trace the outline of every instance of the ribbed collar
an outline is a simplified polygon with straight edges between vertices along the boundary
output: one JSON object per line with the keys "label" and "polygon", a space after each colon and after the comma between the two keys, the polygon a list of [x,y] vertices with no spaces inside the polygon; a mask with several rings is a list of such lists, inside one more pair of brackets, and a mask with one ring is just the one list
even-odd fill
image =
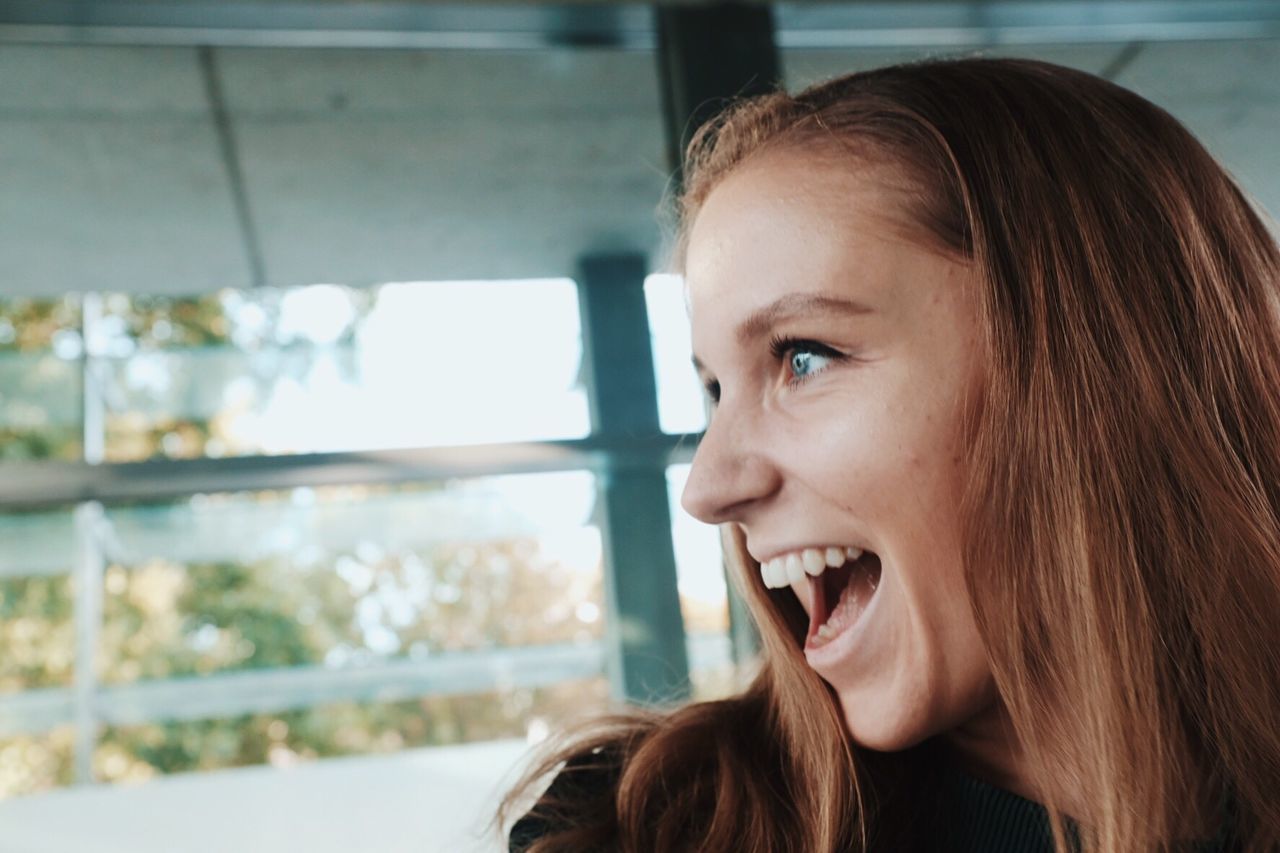
{"label": "ribbed collar", "polygon": [[1045,851],[1052,853],[1053,846],[1047,811],[1042,805],[991,785],[949,765],[942,773],[942,801],[948,806],[941,827],[940,849],[994,853]]}
{"label": "ribbed collar", "polygon": [[[1040,804],[989,784],[949,764],[941,774],[942,800],[946,805],[945,816],[941,826],[940,848],[958,853],[1015,853],[1052,853],[1054,848],[1047,810]],[[1183,848],[1188,853],[1218,853],[1232,849],[1228,822],[1224,819],[1216,836],[1211,840],[1187,843]],[[1067,818],[1066,825],[1069,839],[1077,841],[1074,822]]]}

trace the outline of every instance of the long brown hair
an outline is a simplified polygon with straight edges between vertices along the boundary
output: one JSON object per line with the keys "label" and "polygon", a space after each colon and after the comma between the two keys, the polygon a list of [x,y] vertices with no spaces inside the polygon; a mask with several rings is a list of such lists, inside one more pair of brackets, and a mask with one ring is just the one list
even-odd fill
{"label": "long brown hair", "polygon": [[[1185,828],[1181,821],[1206,794],[1230,798],[1235,835],[1245,850],[1280,846],[1280,443],[1280,257],[1274,237],[1232,179],[1173,116],[1121,87],[1082,72],[1031,60],[961,59],[894,66],[840,77],[791,95],[780,92],[740,102],[698,132],[688,147],[673,267],[679,270],[690,225],[722,177],[765,150],[891,165],[909,182],[902,213],[921,239],[975,266],[986,366],[973,423],[971,469],[962,504],[966,581],[999,692],[1051,818],[1056,847],[1065,852],[1063,781],[1087,799],[1079,830],[1084,850],[1159,850]],[[833,695],[801,656],[806,619],[790,590],[766,590],[736,528],[725,539],[735,581],[759,624],[764,644],[758,675],[742,695],[669,713],[616,718],[576,737],[534,768],[514,797],[568,759],[605,755],[620,766],[620,784],[589,803],[541,803],[567,821],[532,850],[569,850],[603,843],[622,850],[821,851],[913,848],[911,814],[931,779],[926,747],[878,755],[850,744]]]}

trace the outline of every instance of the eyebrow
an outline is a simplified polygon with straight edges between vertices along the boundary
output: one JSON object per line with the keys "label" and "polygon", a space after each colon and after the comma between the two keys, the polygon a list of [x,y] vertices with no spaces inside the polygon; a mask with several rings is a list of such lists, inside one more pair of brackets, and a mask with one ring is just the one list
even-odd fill
{"label": "eyebrow", "polygon": [[852,316],[872,313],[872,309],[863,303],[843,298],[805,293],[792,293],[783,296],[751,314],[737,328],[737,337],[740,342],[746,343],[759,336],[781,321],[812,314],[832,312]]}
{"label": "eyebrow", "polygon": [[[849,316],[860,316],[874,313],[874,309],[864,303],[844,298],[805,293],[790,293],[751,313],[737,328],[736,336],[740,343],[746,344],[761,335],[780,322],[807,315],[833,313]],[[701,372],[704,368],[696,354],[692,360],[695,368]]]}

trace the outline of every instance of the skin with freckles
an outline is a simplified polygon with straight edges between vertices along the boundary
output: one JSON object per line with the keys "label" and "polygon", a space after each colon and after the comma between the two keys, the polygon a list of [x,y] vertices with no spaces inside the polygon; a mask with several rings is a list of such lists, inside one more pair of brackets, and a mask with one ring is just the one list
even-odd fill
{"label": "skin with freckles", "polygon": [[[910,237],[901,225],[902,196],[890,167],[837,164],[786,150],[764,153],[739,166],[712,190],[691,228],[684,267],[696,364],[713,402],[709,425],[695,457],[682,502],[691,514],[709,523],[737,523],[745,531],[748,550],[759,561],[805,546],[864,544],[880,557],[883,571],[875,596],[854,627],[858,636],[821,656],[805,649],[811,665],[835,689],[853,740],[869,749],[899,751],[941,732],[986,775],[1017,789],[997,696],[963,580],[958,509],[965,459],[959,417],[980,373],[980,344],[971,267]],[[809,610],[808,583],[792,587]]]}

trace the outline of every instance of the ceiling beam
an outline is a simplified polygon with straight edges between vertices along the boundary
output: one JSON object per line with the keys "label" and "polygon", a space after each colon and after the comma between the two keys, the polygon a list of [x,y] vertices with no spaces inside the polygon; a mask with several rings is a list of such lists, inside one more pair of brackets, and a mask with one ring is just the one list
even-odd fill
{"label": "ceiling beam", "polygon": [[775,40],[775,25],[770,8],[727,3],[703,8],[661,8],[657,11],[659,72],[663,102],[669,166],[679,183],[682,179],[682,155],[696,130],[737,98],[753,96],[778,89],[782,79],[781,64]]}
{"label": "ceiling beam", "polygon": [[[374,0],[359,3],[334,0],[259,0],[255,2],[220,2],[216,0],[0,0],[0,43],[40,43],[517,50],[574,47],[651,50],[656,48],[655,5],[594,0],[554,4],[525,0],[498,5]],[[1162,41],[1280,37],[1280,5],[1272,0],[897,0],[893,2],[827,3],[781,3],[774,6],[778,45],[783,48],[833,48],[1034,43]],[[663,3],[660,8],[708,6],[703,2]]]}

